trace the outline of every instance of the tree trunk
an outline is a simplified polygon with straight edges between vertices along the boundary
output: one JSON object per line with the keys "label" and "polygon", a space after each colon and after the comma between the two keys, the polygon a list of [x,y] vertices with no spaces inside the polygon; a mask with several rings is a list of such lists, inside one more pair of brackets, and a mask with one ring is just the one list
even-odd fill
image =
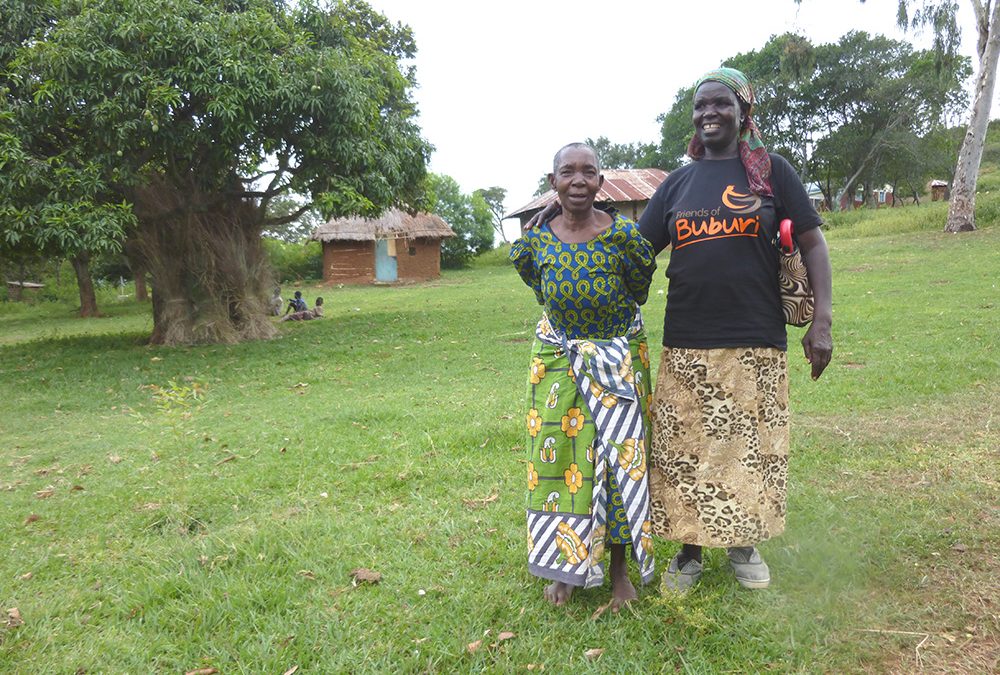
{"label": "tree trunk", "polygon": [[135,286],[135,297],[137,301],[144,302],[148,301],[149,297],[146,282],[147,265],[141,254],[140,246],[133,235],[126,239],[124,247],[124,252],[133,275]]}
{"label": "tree trunk", "polygon": [[274,281],[260,242],[261,215],[256,205],[215,193],[202,193],[192,186],[178,187],[159,181],[135,192],[134,201],[139,227],[135,237],[139,253],[152,278],[154,327],[150,340],[152,344],[181,345],[207,343],[230,343],[272,337],[277,331],[268,317],[268,300]]}
{"label": "tree trunk", "polygon": [[996,2],[992,8],[990,17],[979,16],[977,21],[980,33],[977,48],[980,57],[970,121],[961,148],[951,189],[948,214],[944,231],[952,233],[975,230],[975,201],[978,176],[989,119],[1000,49],[1000,2]]}
{"label": "tree trunk", "polygon": [[90,255],[85,251],[69,258],[76,274],[80,300],[80,317],[94,317],[99,315],[93,282],[89,267]]}
{"label": "tree trunk", "polygon": [[134,268],[135,294],[135,299],[141,302],[145,302],[149,300],[149,296],[147,288],[145,275],[146,273],[142,267]]}

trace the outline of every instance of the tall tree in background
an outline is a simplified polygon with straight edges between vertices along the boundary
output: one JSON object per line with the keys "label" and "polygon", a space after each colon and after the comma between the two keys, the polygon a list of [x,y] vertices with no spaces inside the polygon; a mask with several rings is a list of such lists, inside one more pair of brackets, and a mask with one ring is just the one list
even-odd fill
{"label": "tall tree in background", "polygon": [[426,180],[426,197],[429,211],[443,218],[457,235],[442,241],[441,263],[443,267],[458,268],[466,266],[473,257],[491,249],[493,245],[493,217],[489,206],[484,198],[477,194],[470,196],[463,193],[458,183],[450,175],[428,174]]}
{"label": "tall tree in background", "polygon": [[652,143],[634,143],[626,144],[612,143],[606,136],[600,136],[595,140],[587,138],[586,142],[596,150],[602,169],[631,169],[659,167],[662,162],[657,152],[657,146]]}
{"label": "tall tree in background", "polygon": [[[35,122],[30,110],[35,101],[20,99],[15,92],[24,84],[12,66],[27,42],[52,30],[59,14],[58,4],[39,0],[11,0],[0,13],[0,249],[13,258],[68,257],[76,274],[80,300],[80,315],[85,317],[98,315],[97,300],[89,267],[92,254],[119,251],[124,233],[135,221],[133,214],[109,186],[98,160],[63,151],[63,138],[76,134],[79,130],[27,129],[24,124]],[[38,98],[44,100],[46,90],[38,86]]]}
{"label": "tall tree in background", "polygon": [[[944,230],[950,233],[975,230],[975,200],[979,171],[988,128],[1000,52],[1000,0],[969,0],[975,17],[977,42],[976,47],[978,59],[968,126],[959,153],[952,184],[948,215]],[[898,0],[898,24],[905,29],[932,28],[934,36],[934,47],[943,62],[956,56],[961,36],[956,17],[958,6],[954,0]]]}
{"label": "tall tree in background", "polygon": [[884,158],[893,152],[895,140],[907,136],[922,137],[940,128],[948,106],[962,106],[961,82],[968,73],[965,59],[957,58],[937,69],[932,52],[914,50],[908,43],[853,30],[834,43],[815,47],[815,72],[802,89],[802,98],[814,112],[810,125],[814,133],[821,134],[809,163],[809,172],[816,176],[826,175],[827,196],[835,206],[844,197],[848,206],[853,205],[853,196],[859,184],[866,186],[865,195],[878,183],[886,182],[878,170]]}
{"label": "tall tree in background", "polygon": [[[753,115],[769,149],[782,154],[798,167],[802,180],[818,181],[828,203],[835,209],[846,194],[846,205],[853,205],[853,193],[859,184],[869,188],[889,182],[886,159],[905,144],[911,148],[918,140],[941,132],[948,116],[965,105],[961,83],[968,73],[967,59],[958,57],[945,64],[935,64],[935,52],[914,50],[908,43],[852,31],[833,43],[814,46],[804,37],[789,34],[773,37],[758,50],[727,57],[722,64],[743,70],[754,84],[759,100]],[[662,118],[661,152],[672,155],[683,153],[691,136],[691,101],[693,86],[679,90],[673,106]],[[909,183],[932,165],[934,159],[915,152],[905,177]],[[896,165],[891,179],[902,180],[904,176]]]}
{"label": "tall tree in background", "polygon": [[[153,343],[228,342],[270,336],[274,330],[264,310],[272,280],[259,242],[262,229],[296,219],[315,205],[326,215],[373,214],[389,205],[418,202],[429,147],[419,134],[410,95],[415,75],[402,63],[416,52],[410,29],[393,24],[359,0],[330,3],[313,0],[91,0],[85,3],[39,0],[5,5],[0,33],[18,38],[3,47],[0,164],[18,163],[30,179],[0,188],[0,214],[27,214],[31,217],[3,218],[3,240],[30,236],[31,222],[61,223],[79,230],[84,244],[120,239],[126,232],[153,279]],[[309,200],[290,214],[269,215],[270,201],[291,193],[306,195]],[[62,245],[71,239],[54,237]]]}
{"label": "tall tree in background", "polygon": [[488,207],[491,215],[493,229],[500,237],[504,243],[509,243],[504,233],[502,225],[505,213],[504,202],[507,192],[504,188],[495,186],[494,187],[477,189],[473,194],[483,200]]}
{"label": "tall tree in background", "polygon": [[[993,0],[970,0],[976,19],[978,64],[968,126],[959,154],[952,183],[948,215],[944,230],[950,232],[970,231],[975,229],[975,206],[976,188],[989,120],[1000,52],[1000,2]],[[951,58],[958,49],[959,32],[955,15],[958,6],[953,2],[924,0],[918,7],[916,0],[899,0],[899,22],[902,27],[918,27],[925,26],[934,27],[935,45],[945,58]],[[917,8],[911,15],[906,12],[911,6]]]}

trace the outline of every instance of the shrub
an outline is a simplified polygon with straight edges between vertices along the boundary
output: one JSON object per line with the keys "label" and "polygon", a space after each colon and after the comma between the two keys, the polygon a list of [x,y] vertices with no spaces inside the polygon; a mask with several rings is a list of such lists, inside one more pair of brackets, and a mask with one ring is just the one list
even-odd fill
{"label": "shrub", "polygon": [[308,279],[318,279],[322,277],[322,246],[319,242],[311,241],[300,244],[286,243],[276,239],[263,238],[263,247],[273,269],[276,279],[280,282]]}

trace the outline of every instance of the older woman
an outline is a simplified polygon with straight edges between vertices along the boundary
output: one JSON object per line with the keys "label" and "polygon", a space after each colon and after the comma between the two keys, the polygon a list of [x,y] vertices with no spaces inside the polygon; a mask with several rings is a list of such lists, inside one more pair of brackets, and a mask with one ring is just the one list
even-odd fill
{"label": "older woman", "polygon": [[645,302],[655,264],[653,250],[632,221],[594,209],[595,197],[603,182],[596,152],[588,145],[576,142],[558,150],[548,179],[562,202],[562,213],[527,232],[512,245],[510,258],[544,310],[536,330],[529,376],[526,447],[528,451],[527,541],[530,573],[553,581],[545,588],[544,597],[557,606],[566,603],[575,588],[597,586],[603,582],[605,549],[610,549],[613,610],[637,597],[626,570],[629,552],[637,561],[643,584],[652,578],[653,566],[648,504],[646,448],[648,424],[649,362],[639,305]]}
{"label": "older woman", "polygon": [[664,587],[684,592],[698,580],[702,571],[702,546],[725,547],[737,581],[746,588],[767,588],[771,573],[754,546],[784,530],[789,439],[786,333],[777,279],[779,261],[774,241],[779,220],[791,218],[815,298],[815,316],[801,343],[816,380],[831,359],[831,268],[819,218],[793,168],[782,157],[766,152],[752,118],[754,93],[743,72],[722,67],[703,76],[696,85],[693,104],[694,135],[687,152],[694,161],[670,174],[654,195],[640,220],[640,230],[658,252],[668,246],[672,249],[666,274],[669,280],[662,353],[654,394],[650,479],[653,532],[684,544],[664,574]]}

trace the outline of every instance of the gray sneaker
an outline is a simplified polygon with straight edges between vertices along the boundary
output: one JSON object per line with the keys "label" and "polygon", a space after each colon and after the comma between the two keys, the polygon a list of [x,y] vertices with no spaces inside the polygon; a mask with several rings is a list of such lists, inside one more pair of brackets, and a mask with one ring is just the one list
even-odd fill
{"label": "gray sneaker", "polygon": [[752,547],[732,547],[727,549],[727,555],[729,559],[737,580],[743,587],[751,589],[763,589],[769,586],[770,578],[769,569],[767,565],[762,559],[756,548]]}
{"label": "gray sneaker", "polygon": [[694,586],[701,576],[703,569],[703,563],[693,558],[687,560],[682,567],[678,566],[679,553],[673,557],[669,564],[668,569],[662,574],[662,590],[680,593],[684,593]]}

